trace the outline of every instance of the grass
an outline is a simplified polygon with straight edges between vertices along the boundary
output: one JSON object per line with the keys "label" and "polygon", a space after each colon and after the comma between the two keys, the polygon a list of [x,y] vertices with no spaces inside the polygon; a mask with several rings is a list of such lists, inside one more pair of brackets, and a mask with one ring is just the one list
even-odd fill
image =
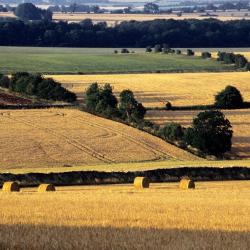
{"label": "grass", "polygon": [[70,169],[70,166],[121,163],[169,160],[191,160],[199,158],[169,144],[158,138],[123,124],[91,115],[74,109],[47,109],[39,110],[0,110],[0,169],[8,171],[9,169],[26,168],[40,168],[64,166]]}
{"label": "grass", "polygon": [[142,49],[135,49],[137,53],[131,54],[114,54],[112,49],[92,49],[86,48],[82,49],[64,48],[49,48],[15,47],[0,47],[0,68],[1,72],[8,73],[19,71],[38,72],[52,74],[76,74],[80,72],[83,73],[111,73],[146,72],[164,71],[171,72],[188,71],[186,72],[207,71],[224,71],[233,70],[232,65],[224,65],[214,60],[205,60],[198,57],[188,57],[184,55],[148,54],[144,53]]}
{"label": "grass", "polygon": [[[234,132],[233,135],[233,141],[232,150],[231,154],[239,157],[242,159],[249,159],[250,157],[250,116],[250,109],[242,109],[240,110],[226,110],[222,111],[232,124],[232,128]],[[164,124],[170,122],[176,122],[181,124],[184,126],[189,126],[194,118],[200,111],[161,111],[147,111],[147,119],[148,119],[158,124]]]}
{"label": "grass", "polygon": [[79,98],[83,98],[85,91],[89,84],[94,82],[103,83],[109,83],[114,87],[114,92],[118,94],[125,89],[130,89],[134,91],[137,99],[147,107],[161,107],[165,106],[166,101],[170,101],[173,106],[204,105],[214,103],[214,96],[228,85],[232,85],[238,88],[246,101],[250,101],[250,90],[249,86],[250,82],[249,78],[250,74],[249,72],[225,72],[221,73],[191,73],[155,74],[137,74],[95,75],[55,75],[52,77],[65,85],[70,90],[78,94]]}
{"label": "grass", "polygon": [[19,194],[7,194],[0,192],[1,220],[0,237],[1,247],[8,249],[98,249],[147,249],[248,249],[250,242],[249,208],[250,182],[246,181],[235,182],[197,182],[195,190],[179,190],[178,183],[162,184],[152,184],[148,190],[135,190],[132,185],[59,187],[56,193],[37,194],[36,189],[23,189]]}

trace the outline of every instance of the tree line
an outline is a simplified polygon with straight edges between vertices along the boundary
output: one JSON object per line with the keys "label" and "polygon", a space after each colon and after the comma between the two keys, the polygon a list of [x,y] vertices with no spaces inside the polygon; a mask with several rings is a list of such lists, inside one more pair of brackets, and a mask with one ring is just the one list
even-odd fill
{"label": "tree line", "polygon": [[18,72],[11,75],[11,77],[0,74],[0,87],[7,88],[11,91],[20,93],[31,96],[35,96],[42,99],[57,101],[73,102],[76,101],[76,95],[68,90],[61,86],[61,84],[55,81],[51,78],[44,78],[39,74],[32,74],[25,72]]}
{"label": "tree line", "polygon": [[4,46],[33,46],[86,47],[143,47],[152,46],[156,44],[167,44],[171,47],[248,47],[250,43],[250,20],[222,21],[214,19],[198,20],[191,19],[187,20],[175,20],[171,19],[165,20],[158,19],[158,20],[138,22],[139,21],[129,21],[123,22],[113,27],[108,27],[105,22],[95,24],[89,19],[84,20],[79,23],[53,22],[47,21],[39,21],[27,22],[19,20],[8,20],[2,19],[0,22],[0,45]]}
{"label": "tree line", "polygon": [[[85,102],[86,110],[92,113],[100,115],[107,118],[120,121],[152,134],[178,146],[184,149],[190,149],[190,147],[198,150],[200,155],[206,156],[206,155],[210,154],[221,157],[225,152],[230,151],[232,144],[232,138],[233,132],[229,120],[225,118],[224,114],[217,110],[210,110],[200,113],[195,117],[191,126],[187,128],[182,127],[180,124],[174,123],[168,123],[163,126],[160,126],[144,119],[146,111],[142,104],[137,101],[132,91],[130,90],[123,90],[119,95],[119,99],[117,99],[110,84],[105,84],[103,87],[94,82],[87,88],[85,96]],[[234,86],[228,86],[215,96],[217,108],[233,107],[231,108],[240,107],[243,103],[243,99],[239,91]]]}

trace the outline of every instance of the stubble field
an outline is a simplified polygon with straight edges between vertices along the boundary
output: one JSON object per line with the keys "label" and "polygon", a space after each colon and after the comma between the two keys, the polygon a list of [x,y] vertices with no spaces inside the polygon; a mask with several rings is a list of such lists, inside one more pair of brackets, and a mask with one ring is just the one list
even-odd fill
{"label": "stubble field", "polygon": [[153,74],[136,74],[94,75],[53,75],[52,77],[61,83],[70,90],[74,92],[82,99],[86,89],[90,84],[95,82],[100,83],[110,83],[113,87],[114,92],[118,94],[125,89],[131,89],[134,93],[137,99],[147,107],[163,107],[166,103],[166,101],[170,101],[173,106],[183,106],[202,105],[213,104],[215,95],[228,85],[232,85],[238,88],[242,93],[245,101],[250,101],[250,72],[224,72],[222,73],[191,73]]}
{"label": "stubble field", "polygon": [[0,165],[1,169],[28,168],[65,166],[106,164],[126,162],[136,162],[166,160],[193,160],[198,158],[153,136],[128,126],[109,120],[97,117],[80,111],[67,109],[52,109],[44,110],[0,110]]}
{"label": "stubble field", "polygon": [[250,181],[222,182],[196,183],[196,190],[178,190],[178,183],[160,184],[152,184],[149,190],[136,190],[130,185],[70,187],[58,187],[56,193],[36,193],[36,189],[25,189],[17,194],[8,194],[0,192],[1,219],[0,236],[1,247],[11,249],[122,249],[249,249],[250,241],[250,220],[249,213],[250,205],[249,201],[250,189]]}

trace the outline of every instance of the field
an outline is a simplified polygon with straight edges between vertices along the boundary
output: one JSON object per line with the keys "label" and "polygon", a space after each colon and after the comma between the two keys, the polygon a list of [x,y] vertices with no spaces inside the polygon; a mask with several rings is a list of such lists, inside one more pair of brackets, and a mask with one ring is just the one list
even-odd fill
{"label": "field", "polygon": [[[96,14],[90,13],[92,14],[82,13],[53,13],[53,20],[58,21],[80,22],[81,21],[90,18],[95,23],[102,22],[106,22],[110,26],[114,26],[114,25],[123,21],[128,21],[132,20],[139,21],[148,21],[158,19],[173,19],[177,20],[192,19],[198,19],[200,20],[209,18],[209,16],[201,16],[201,13],[183,13],[182,16],[178,16],[175,14]],[[236,12],[223,12],[211,13],[219,16],[212,17],[222,21],[235,20],[246,19],[250,19],[249,12],[244,12],[243,11],[239,12],[235,11]],[[8,13],[0,12],[0,17],[15,17],[13,13],[9,12]],[[245,16],[246,13],[248,13],[248,16]]]}
{"label": "field", "polygon": [[68,167],[76,165],[89,165],[131,162],[155,161],[164,160],[193,160],[198,158],[159,139],[148,134],[128,126],[115,122],[94,116],[80,111],[67,109],[58,109],[38,110],[0,110],[0,168],[5,170],[24,167],[27,168],[64,166]]}
{"label": "field", "polygon": [[178,183],[160,184],[153,184],[149,190],[136,190],[130,185],[96,186],[66,187],[58,187],[55,193],[42,194],[36,193],[34,188],[22,190],[20,194],[8,194],[0,192],[1,219],[0,236],[1,248],[6,249],[145,249],[249,249],[250,241],[250,218],[249,211],[250,181],[235,181],[233,182],[197,182],[195,190],[178,190]]}
{"label": "field", "polygon": [[223,89],[225,86],[230,85],[236,86],[242,93],[245,101],[250,101],[250,72],[225,72],[223,73],[193,73],[152,74],[131,74],[101,75],[54,75],[53,78],[64,84],[64,86],[78,94],[79,99],[83,98],[85,91],[89,84],[94,82],[103,83],[109,83],[114,87],[114,92],[118,94],[124,89],[131,89],[135,94],[138,100],[142,102],[147,107],[163,107],[168,100],[175,106],[202,105],[209,104],[213,104],[215,94]]}
{"label": "field", "polygon": [[114,54],[114,49],[93,49],[87,48],[81,49],[75,48],[42,48],[20,47],[0,47],[0,72],[9,73],[18,71],[22,71],[58,74],[97,73],[113,73],[154,72],[158,71],[175,72],[180,72],[185,71],[189,72],[202,71],[229,71],[234,69],[231,65],[225,65],[215,60],[205,60],[198,57],[188,57],[184,55],[147,54],[144,49],[131,49],[136,52],[133,54]]}
{"label": "field", "polygon": [[[241,109],[242,110],[224,110],[223,112],[232,124],[232,128],[234,132],[233,137],[233,142],[232,153],[238,156],[243,159],[250,158],[250,109],[245,110]],[[193,119],[193,117],[197,115],[200,111],[147,111],[147,119],[155,122],[158,124],[163,124],[169,122],[176,122],[181,124],[184,126],[189,126]]]}

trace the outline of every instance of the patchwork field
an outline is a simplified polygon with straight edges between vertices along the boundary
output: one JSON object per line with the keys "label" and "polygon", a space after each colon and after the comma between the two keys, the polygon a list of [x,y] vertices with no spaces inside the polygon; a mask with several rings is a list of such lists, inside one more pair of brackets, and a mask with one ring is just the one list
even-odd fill
{"label": "patchwork field", "polygon": [[54,75],[53,78],[58,81],[64,84],[65,87],[74,92],[82,99],[86,89],[92,82],[105,83],[109,83],[114,87],[114,92],[118,94],[125,89],[131,89],[135,94],[138,100],[143,103],[147,107],[163,107],[168,100],[175,106],[202,105],[214,103],[214,96],[220,91],[228,85],[232,85],[238,88],[243,95],[245,101],[250,101],[250,72],[225,72],[223,73],[185,73],[181,74],[177,73],[167,74],[126,74],[104,75]]}
{"label": "patchwork field", "polygon": [[0,71],[6,73],[21,71],[35,72],[56,74],[72,74],[83,73],[87,74],[96,73],[122,73],[145,72],[154,72],[158,71],[175,72],[218,71],[228,71],[233,70],[233,66],[223,64],[214,60],[205,60],[199,57],[189,57],[184,55],[145,53],[145,49],[130,49],[136,52],[132,54],[114,54],[114,49],[86,48],[49,48],[15,47],[0,47]]}
{"label": "patchwork field", "polygon": [[[232,128],[234,132],[233,137],[233,142],[232,153],[235,154],[241,158],[250,158],[250,110],[248,109],[244,110],[224,110],[223,112],[232,124]],[[193,118],[201,111],[147,111],[147,119],[148,119],[158,124],[164,124],[170,122],[176,122],[181,124],[184,126],[189,126],[192,122]]]}
{"label": "patchwork field", "polygon": [[193,160],[198,158],[155,137],[131,127],[115,122],[94,116],[80,111],[67,109],[58,109],[38,110],[0,110],[0,166],[2,170],[25,167],[26,168],[80,165],[106,164],[125,162],[136,162],[179,159],[180,160]]}
{"label": "patchwork field", "polygon": [[249,199],[250,193],[250,181],[235,182],[197,182],[195,190],[178,190],[178,183],[160,184],[152,184],[148,190],[136,190],[130,185],[63,187],[58,187],[56,193],[37,193],[35,189],[24,189],[19,193],[8,194],[0,192],[1,219],[0,236],[1,247],[5,249],[118,249],[249,249],[250,241],[250,219],[249,215],[250,205]]}

